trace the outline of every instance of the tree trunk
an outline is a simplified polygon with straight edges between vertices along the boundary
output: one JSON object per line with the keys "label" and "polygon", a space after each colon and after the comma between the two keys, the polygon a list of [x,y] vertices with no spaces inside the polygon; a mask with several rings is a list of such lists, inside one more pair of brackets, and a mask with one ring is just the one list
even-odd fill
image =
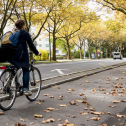
{"label": "tree trunk", "polygon": [[98,58],[97,47],[96,48],[96,60]]}
{"label": "tree trunk", "polygon": [[108,58],[108,50],[106,48],[106,58]]}
{"label": "tree trunk", "polygon": [[71,52],[69,42],[69,40],[67,40],[68,53],[68,59],[71,60]]}
{"label": "tree trunk", "polygon": [[89,45],[88,47],[89,59],[91,59],[90,52],[90,50]]}
{"label": "tree trunk", "polygon": [[80,59],[82,59],[82,47],[80,45]]}
{"label": "tree trunk", "polygon": [[53,33],[53,60],[56,61],[56,42],[55,33]]}
{"label": "tree trunk", "polygon": [[110,59],[112,56],[112,52],[110,47]]}

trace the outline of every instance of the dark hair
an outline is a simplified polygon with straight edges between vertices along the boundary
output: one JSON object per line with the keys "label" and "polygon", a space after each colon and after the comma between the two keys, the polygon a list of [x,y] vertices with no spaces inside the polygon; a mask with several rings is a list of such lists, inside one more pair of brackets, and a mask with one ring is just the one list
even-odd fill
{"label": "dark hair", "polygon": [[15,22],[15,26],[19,29],[22,29],[23,25],[25,25],[25,21],[22,19],[20,19]]}

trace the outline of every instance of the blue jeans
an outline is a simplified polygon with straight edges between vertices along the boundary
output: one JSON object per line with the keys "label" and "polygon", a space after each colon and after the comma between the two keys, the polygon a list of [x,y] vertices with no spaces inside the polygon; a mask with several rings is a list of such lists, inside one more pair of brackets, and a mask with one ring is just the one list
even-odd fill
{"label": "blue jeans", "polygon": [[24,91],[28,91],[29,89],[29,69],[25,68],[22,68],[23,72],[23,87]]}

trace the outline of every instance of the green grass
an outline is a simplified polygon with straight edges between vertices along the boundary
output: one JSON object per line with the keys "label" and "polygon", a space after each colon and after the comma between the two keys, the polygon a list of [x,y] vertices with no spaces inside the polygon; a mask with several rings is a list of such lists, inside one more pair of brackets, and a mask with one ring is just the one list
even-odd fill
{"label": "green grass", "polygon": [[39,62],[35,62],[35,64],[39,64],[52,63],[56,63],[58,61],[41,61]]}
{"label": "green grass", "polygon": [[10,63],[0,63],[0,66],[5,66],[10,65]]}

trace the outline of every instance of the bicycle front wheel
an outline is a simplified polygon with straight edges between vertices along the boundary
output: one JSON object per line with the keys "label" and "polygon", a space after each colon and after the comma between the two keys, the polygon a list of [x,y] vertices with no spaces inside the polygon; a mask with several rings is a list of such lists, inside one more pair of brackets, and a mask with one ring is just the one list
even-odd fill
{"label": "bicycle front wheel", "polygon": [[14,78],[14,74],[13,74],[12,70],[6,70],[1,74],[0,79],[0,108],[5,111],[10,109],[13,105],[15,101],[16,97],[16,83]]}
{"label": "bicycle front wheel", "polygon": [[37,99],[40,93],[42,83],[40,71],[35,67],[33,67],[30,71],[30,76],[29,85],[29,89],[32,93],[32,95],[30,96],[26,96],[27,99],[31,101],[33,101]]}

